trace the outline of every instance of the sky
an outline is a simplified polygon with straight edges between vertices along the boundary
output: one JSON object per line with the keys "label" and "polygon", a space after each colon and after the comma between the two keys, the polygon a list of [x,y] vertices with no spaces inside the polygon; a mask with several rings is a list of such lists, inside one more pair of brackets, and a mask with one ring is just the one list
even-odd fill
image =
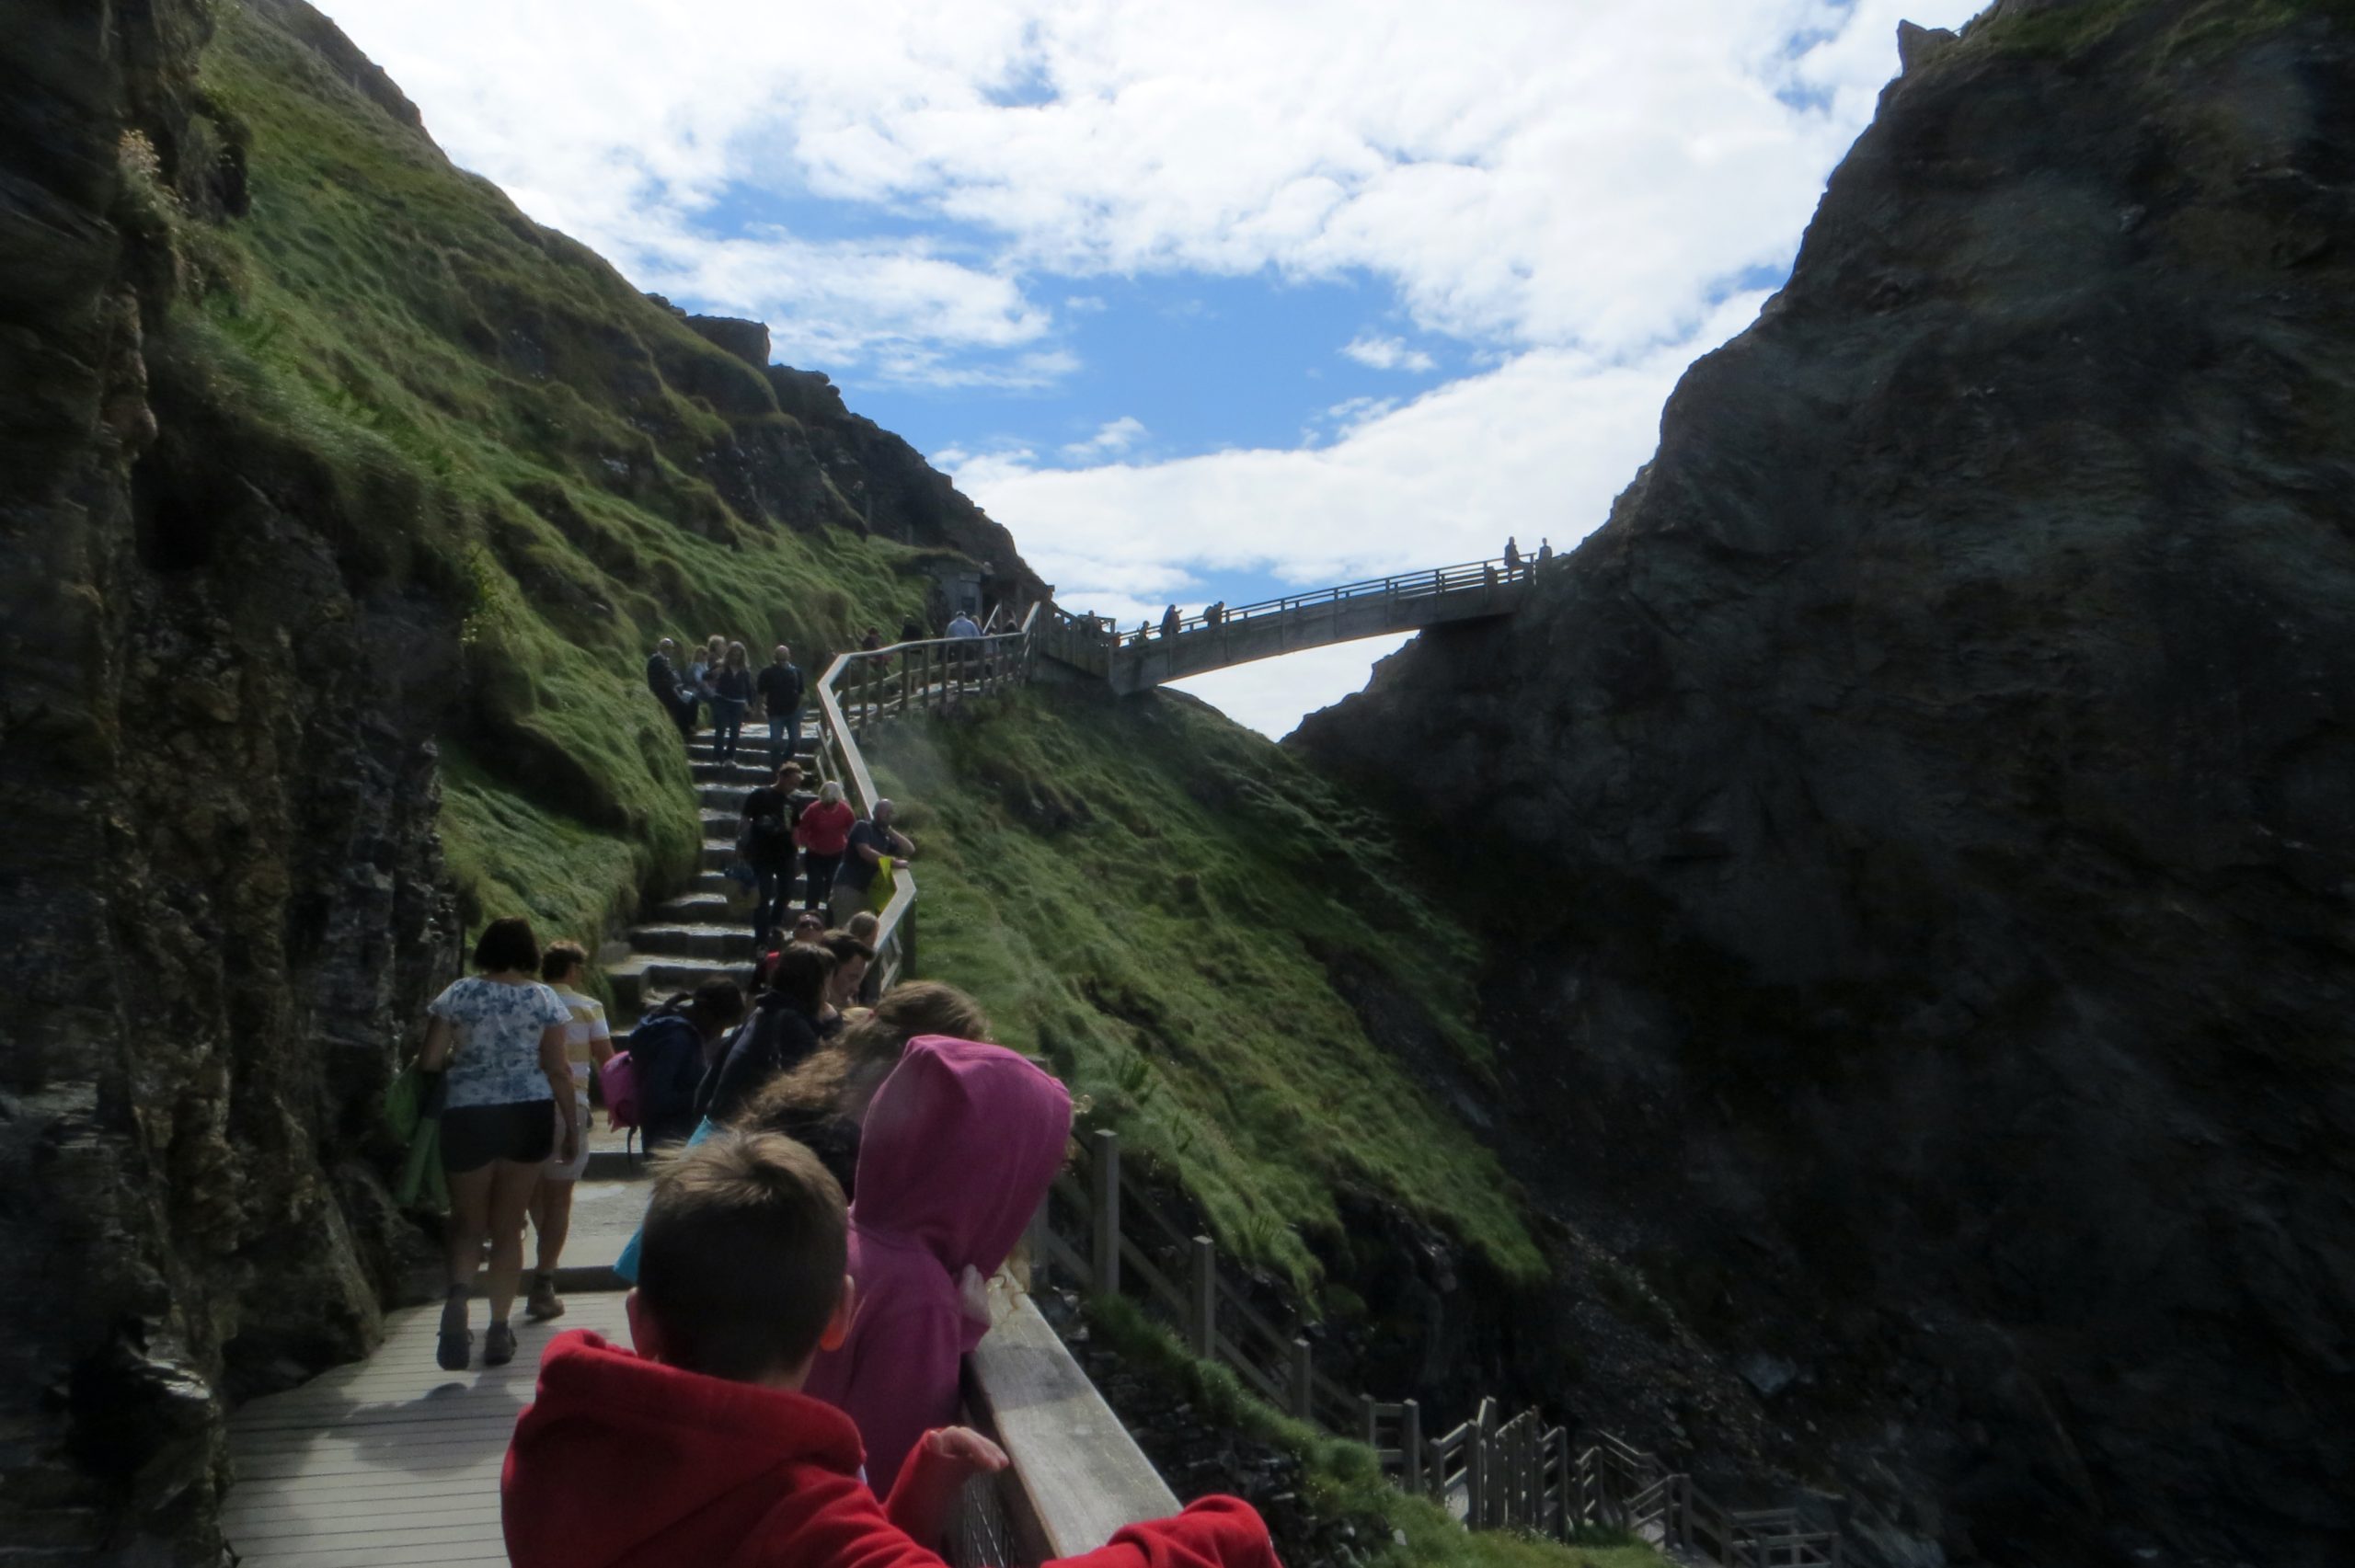
{"label": "sky", "polygon": [[[1656,444],[1660,406],[1687,364],[1740,330],[1784,278],[1828,176],[1897,70],[1896,23],[1959,27],[1974,0],[1300,0],[1149,5],[1138,0],[878,0],[855,7],[784,0],[326,0],[325,8],[406,89],[453,160],[499,183],[529,214],[595,247],[638,284],[690,309],[765,320],[778,361],[828,373],[855,410],[905,436],[1006,527],[1066,609],[1136,619],[1496,555],[1507,537],[1565,550],[1591,530]],[[1395,636],[1258,662],[1182,685],[1271,736],[1360,686]]]}

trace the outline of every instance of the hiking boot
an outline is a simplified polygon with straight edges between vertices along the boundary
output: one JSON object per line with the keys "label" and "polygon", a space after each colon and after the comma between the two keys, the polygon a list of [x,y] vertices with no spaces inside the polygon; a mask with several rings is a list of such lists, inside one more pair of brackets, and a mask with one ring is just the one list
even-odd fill
{"label": "hiking boot", "polygon": [[454,1371],[466,1369],[470,1360],[472,1335],[466,1325],[467,1299],[465,1294],[454,1291],[445,1299],[437,1340],[437,1363],[442,1369]]}
{"label": "hiking boot", "polygon": [[483,1363],[486,1368],[505,1366],[512,1360],[516,1347],[516,1337],[509,1324],[503,1322],[494,1322],[489,1326],[486,1335]]}
{"label": "hiking boot", "polygon": [[535,1273],[527,1299],[525,1315],[529,1321],[541,1322],[561,1317],[566,1310],[565,1302],[556,1294],[555,1279],[552,1273]]}

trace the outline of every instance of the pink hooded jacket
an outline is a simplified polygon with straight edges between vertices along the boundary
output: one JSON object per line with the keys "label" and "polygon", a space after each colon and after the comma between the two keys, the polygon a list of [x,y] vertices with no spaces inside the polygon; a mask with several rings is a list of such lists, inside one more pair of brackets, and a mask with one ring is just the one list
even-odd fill
{"label": "pink hooded jacket", "polygon": [[913,1038],[870,1104],[861,1138],[850,1220],[848,1270],[858,1292],[854,1322],[841,1349],[818,1356],[804,1391],[849,1413],[865,1440],[867,1477],[888,1482],[924,1432],[957,1419],[960,1359],[988,1331],[987,1320],[970,1308],[959,1282],[969,1267],[982,1281],[1002,1267],[1063,1164],[1070,1128],[1070,1097],[1063,1084],[1012,1051],[994,1045],[929,1036]]}

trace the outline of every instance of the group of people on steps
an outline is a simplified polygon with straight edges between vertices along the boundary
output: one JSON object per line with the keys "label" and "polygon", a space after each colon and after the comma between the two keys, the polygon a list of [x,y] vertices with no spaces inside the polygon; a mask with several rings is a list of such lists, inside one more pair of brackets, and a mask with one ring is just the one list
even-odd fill
{"label": "group of people on steps", "polygon": [[[755,870],[755,995],[719,977],[653,1007],[626,1038],[639,1124],[658,1170],[642,1229],[622,1256],[630,1345],[583,1331],[558,1334],[544,1348],[534,1399],[517,1424],[502,1476],[502,1522],[511,1562],[525,1568],[726,1562],[849,1568],[934,1568],[964,1482],[1008,1463],[989,1439],[958,1425],[960,1364],[992,1326],[994,1278],[1062,1167],[1071,1137],[1071,1095],[1040,1062],[992,1041],[990,1022],[973,998],[938,982],[909,981],[874,997],[867,984],[879,921],[865,902],[884,870],[914,853],[884,801],[863,821],[833,784],[808,792],[792,750],[803,688],[786,647],[749,683],[741,644],[719,643],[679,678],[668,645],[649,662],[649,684],[691,736],[705,706],[733,743],[750,703],[763,702],[785,761],[746,803],[740,850]],[[527,1218],[540,1235],[526,1317],[562,1315],[554,1283],[573,1185],[585,1166],[592,1078],[617,1052],[577,943],[539,945],[528,921],[493,920],[475,945],[474,970],[433,1000],[420,1067],[442,1073],[442,1152],[453,1198],[439,1361],[454,1371],[472,1359],[468,1301],[488,1249],[484,1366],[511,1361]],[[1132,1525],[1078,1562],[1094,1568],[1279,1568],[1264,1523],[1246,1503],[1211,1496],[1170,1518]],[[797,868],[805,906],[787,922]]]}
{"label": "group of people on steps", "polygon": [[712,729],[715,759],[730,761],[739,754],[742,725],[756,704],[769,725],[771,755],[797,753],[807,683],[787,644],[775,645],[769,664],[753,671],[745,644],[713,634],[700,646],[684,671],[679,669],[677,642],[663,636],[647,663],[645,676],[650,692],[679,728],[683,738],[692,738],[706,714]]}
{"label": "group of people on steps", "polygon": [[[1070,1093],[1042,1064],[993,1041],[990,1021],[973,998],[940,982],[910,981],[858,1004],[874,929],[827,931],[808,912],[762,956],[752,1006],[733,979],[714,979],[655,1009],[627,1038],[658,1171],[642,1228],[615,1266],[629,1282],[627,1347],[590,1331],[557,1334],[543,1350],[534,1398],[516,1425],[501,1481],[502,1523],[510,1561],[520,1568],[645,1568],[684,1562],[790,1563],[813,1568],[934,1568],[964,1482],[1008,1463],[994,1443],[959,1424],[960,1368],[1000,1310],[990,1288],[1063,1164],[1072,1131]],[[469,1361],[468,1299],[489,1240],[488,1367],[510,1361],[524,1219],[559,1165],[576,1177],[590,1123],[586,1079],[613,1051],[573,944],[539,948],[525,920],[491,921],[476,945],[474,969],[431,1002],[422,1066],[445,1074],[442,1149],[454,1202],[439,1360],[454,1371]],[[1240,1500],[1211,1496],[1169,1518],[1132,1525],[1076,1562],[1096,1568],[1279,1568],[1264,1523]],[[654,1111],[649,1071],[672,1057],[700,1070],[685,1106]],[[531,1315],[560,1315],[545,1230]],[[572,1070],[574,1025],[592,1045],[585,1071]]]}

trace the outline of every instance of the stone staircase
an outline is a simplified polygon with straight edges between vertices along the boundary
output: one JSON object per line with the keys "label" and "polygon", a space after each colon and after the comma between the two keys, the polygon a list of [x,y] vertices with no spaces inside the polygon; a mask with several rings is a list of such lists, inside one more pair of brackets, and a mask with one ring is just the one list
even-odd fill
{"label": "stone staircase", "polygon": [[[630,928],[625,934],[630,956],[602,967],[612,990],[611,1017],[615,1035],[622,1035],[656,1001],[716,976],[730,978],[749,988],[752,975],[750,895],[723,870],[735,857],[735,841],[746,795],[775,776],[764,725],[740,741],[736,761],[717,761],[709,730],[699,730],[689,745],[691,771],[697,793],[703,828],[702,865],[685,891],[657,907],[651,920]],[[814,734],[805,733],[798,756],[812,780],[816,777]],[[797,876],[791,891],[798,900],[802,882]]]}

